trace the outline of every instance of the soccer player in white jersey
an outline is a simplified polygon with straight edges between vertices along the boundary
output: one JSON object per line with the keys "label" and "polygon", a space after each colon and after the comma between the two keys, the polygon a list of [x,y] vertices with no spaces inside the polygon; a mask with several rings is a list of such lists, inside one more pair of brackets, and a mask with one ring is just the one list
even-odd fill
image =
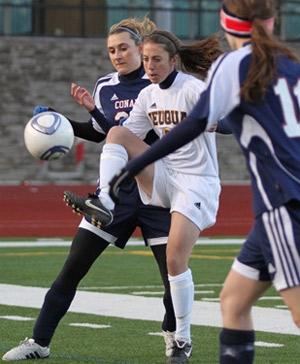
{"label": "soccer player in white jersey", "polygon": [[[174,350],[167,363],[186,363],[191,356],[192,349],[190,329],[194,290],[192,273],[188,266],[190,254],[200,232],[215,223],[219,203],[220,185],[214,133],[204,133],[200,137],[146,169],[137,179],[141,197],[144,203],[169,208],[172,216],[167,248],[167,264],[172,298],[176,319],[176,328]],[[143,39],[143,61],[145,70],[152,84],[141,91],[129,116],[123,124],[110,130],[101,156],[100,171],[100,200],[88,201],[89,206],[85,208],[85,201],[79,198],[75,203],[80,210],[84,210],[96,219],[100,209],[99,220],[115,207],[108,194],[109,187],[108,182],[125,165],[128,160],[140,154],[149,148],[142,140],[151,129],[161,138],[180,123],[193,108],[205,86],[204,82],[192,76],[176,70],[176,62],[181,62],[185,69],[205,77],[210,64],[221,53],[218,42],[214,37],[189,45],[184,45],[171,33],[161,30],[156,30]],[[86,93],[78,88],[77,96],[84,103]]]}
{"label": "soccer player in white jersey", "polygon": [[112,182],[111,196],[117,195],[118,187],[126,177],[136,175],[139,182],[149,174],[149,164],[176,150],[200,135],[206,130],[213,130],[220,117],[225,117],[245,156],[251,179],[255,220],[252,228],[226,279],[221,294],[221,305],[223,320],[223,328],[220,335],[220,364],[252,364],[254,360],[254,345],[255,335],[251,315],[251,309],[255,302],[273,284],[289,309],[296,326],[300,328],[300,155],[300,64],[297,56],[273,36],[274,20],[276,5],[275,0],[224,0],[220,15],[221,25],[226,34],[226,38],[233,51],[221,56],[212,67],[208,80],[208,85],[191,114],[176,128],[142,155],[128,163],[124,169]]}

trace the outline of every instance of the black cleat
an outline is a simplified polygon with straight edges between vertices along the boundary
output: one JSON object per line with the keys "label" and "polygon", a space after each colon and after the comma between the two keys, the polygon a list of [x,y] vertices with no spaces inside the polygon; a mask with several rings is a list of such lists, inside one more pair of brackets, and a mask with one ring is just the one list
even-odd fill
{"label": "black cleat", "polygon": [[64,191],[64,200],[68,206],[70,206],[73,210],[75,212],[86,217],[91,218],[91,223],[95,226],[99,228],[103,227],[110,224],[113,220],[113,216],[112,212],[103,205],[97,195],[93,194],[89,194],[88,197],[83,197],[75,195],[74,193],[69,191]]}
{"label": "black cleat", "polygon": [[166,364],[187,364],[192,355],[192,347],[191,343],[175,340],[176,345],[175,346],[173,351],[171,355],[167,360]]}

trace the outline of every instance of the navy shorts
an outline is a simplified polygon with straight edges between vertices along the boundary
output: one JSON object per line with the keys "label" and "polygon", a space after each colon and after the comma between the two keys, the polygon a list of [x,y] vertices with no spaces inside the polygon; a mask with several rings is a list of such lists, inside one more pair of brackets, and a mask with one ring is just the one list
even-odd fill
{"label": "navy shorts", "polygon": [[114,245],[120,248],[124,248],[127,242],[135,231],[136,227],[140,227],[142,235],[146,245],[158,245],[166,243],[170,228],[171,218],[169,209],[159,207],[150,205],[144,205],[141,201],[136,183],[133,181],[120,189],[119,198],[119,203],[115,206],[113,223],[101,229],[94,227],[85,217],[80,224],[79,227],[89,230]]}
{"label": "navy shorts", "polygon": [[266,281],[272,281],[275,287],[278,291],[300,285],[300,202],[295,201],[266,212],[256,218],[254,225],[243,246],[242,247],[239,255],[231,267],[239,273],[252,279]]}

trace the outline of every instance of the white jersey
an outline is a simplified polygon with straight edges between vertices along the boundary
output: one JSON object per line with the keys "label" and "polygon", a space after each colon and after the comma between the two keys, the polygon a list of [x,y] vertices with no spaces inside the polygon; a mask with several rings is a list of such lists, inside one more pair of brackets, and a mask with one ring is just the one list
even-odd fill
{"label": "white jersey", "polygon": [[[122,124],[129,129],[140,138],[144,139],[149,130],[154,129],[157,135],[161,138],[170,130],[183,120],[191,111],[199,99],[199,96],[205,88],[205,83],[201,81],[193,76],[178,72],[171,86],[167,88],[161,88],[159,84],[152,84],[148,86],[141,91],[131,112],[129,118]],[[218,177],[218,166],[215,137],[215,133],[205,132],[191,142],[182,147],[164,158],[170,168],[182,173],[212,177]]]}

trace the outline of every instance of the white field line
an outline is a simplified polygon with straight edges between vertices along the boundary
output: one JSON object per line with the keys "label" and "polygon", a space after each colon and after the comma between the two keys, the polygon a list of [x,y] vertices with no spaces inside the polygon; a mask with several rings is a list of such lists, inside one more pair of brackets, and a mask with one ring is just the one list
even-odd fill
{"label": "white field line", "polygon": [[[131,294],[136,295],[158,295],[163,296],[164,292],[165,291],[132,291]],[[194,291],[194,294],[213,294],[216,292],[214,291]]]}
{"label": "white field line", "polygon": [[109,328],[112,326],[110,325],[93,324],[91,323],[70,323],[69,326],[78,327],[82,327],[96,329],[104,329]]}
{"label": "white field line", "polygon": [[[80,290],[87,290],[89,291],[98,290],[98,291],[103,289],[106,290],[114,290],[133,289],[156,289],[163,288],[163,285],[132,285],[128,286],[80,286]],[[220,283],[212,284],[213,283],[208,283],[206,284],[194,284],[194,288],[201,287],[220,287],[224,284]],[[213,291],[207,291],[210,292],[215,292]]]}
{"label": "white field line", "polygon": [[257,341],[256,343],[255,341],[255,346],[259,347],[263,347],[276,348],[285,346],[283,344],[275,343],[271,343],[259,341]]}
{"label": "white field line", "polygon": [[[261,347],[274,348],[281,347],[285,346],[283,344],[267,342],[260,341],[256,341],[255,344],[255,346]],[[148,335],[153,336],[163,336],[162,332],[149,332]]]}
{"label": "white field line", "polygon": [[[31,241],[0,241],[0,248],[5,248],[12,247],[10,248],[27,247],[57,247],[55,246],[63,247],[67,247],[71,245],[71,241],[68,241],[60,239],[39,239],[35,241],[29,240]],[[234,244],[234,245],[243,243],[244,239],[239,239],[235,238],[229,239],[202,238],[199,238],[196,244],[203,244],[221,245]],[[127,245],[130,246],[144,246],[144,241],[137,239],[131,239]]]}
{"label": "white field line", "polygon": [[[72,304],[69,311],[72,312],[130,319],[157,321],[162,321],[164,312],[163,306],[161,298],[133,296],[122,294],[118,294],[87,292],[78,291]],[[259,331],[284,334],[300,335],[300,330],[293,324],[289,311],[271,308],[253,307],[253,316],[255,329]],[[47,289],[36,287],[27,287],[16,285],[0,284],[0,304],[21,307],[40,308],[43,302]],[[193,309],[192,324],[215,327],[221,327],[221,319],[219,303],[211,302],[198,301],[194,303]]]}
{"label": "white field line", "polygon": [[31,321],[35,320],[34,318],[21,316],[10,315],[6,315],[4,316],[0,316],[0,319],[3,319],[15,321]]}

